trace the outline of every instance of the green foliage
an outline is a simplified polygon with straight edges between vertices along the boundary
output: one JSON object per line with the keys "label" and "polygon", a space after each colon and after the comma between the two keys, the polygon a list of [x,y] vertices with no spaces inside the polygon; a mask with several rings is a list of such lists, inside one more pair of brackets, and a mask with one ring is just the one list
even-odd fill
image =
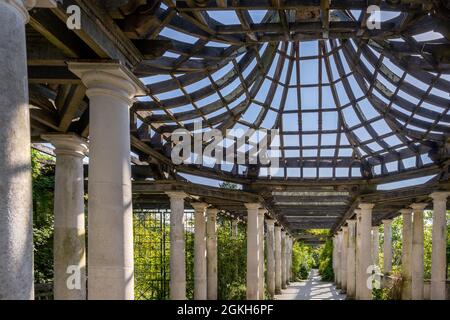
{"label": "green foliage", "polygon": [[234,240],[231,236],[231,223],[229,220],[219,219],[217,234],[218,236],[218,298],[222,300],[246,300],[246,259],[247,255],[246,250],[246,233],[245,226],[239,225],[238,237]]}
{"label": "green foliage", "polygon": [[238,185],[234,183],[230,182],[228,182],[224,181],[226,182],[221,183],[219,187],[225,189],[237,190],[238,189]]}
{"label": "green foliage", "polygon": [[333,246],[331,238],[327,238],[326,242],[325,243],[321,248],[320,255],[319,274],[320,274],[323,281],[333,281],[334,279],[333,264],[332,258]]}
{"label": "green foliage", "polygon": [[309,275],[311,270],[317,263],[315,259],[318,255],[316,254],[316,250],[309,246],[308,246],[301,242],[295,242],[292,249],[292,269],[294,281],[305,280],[307,279]]}
{"label": "green foliage", "polygon": [[54,174],[53,158],[52,158],[32,149],[32,170],[33,204],[33,223],[34,257],[34,270],[36,283],[47,283],[52,282],[53,278],[53,224],[54,218],[53,214]]}

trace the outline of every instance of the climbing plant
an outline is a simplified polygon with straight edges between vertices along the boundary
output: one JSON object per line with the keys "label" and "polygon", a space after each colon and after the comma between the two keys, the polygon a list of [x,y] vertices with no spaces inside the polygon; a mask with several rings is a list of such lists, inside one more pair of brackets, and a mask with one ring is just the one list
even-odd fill
{"label": "climbing plant", "polygon": [[54,217],[53,213],[54,187],[54,159],[33,149],[31,154],[32,166],[33,210],[33,230],[34,252],[34,274],[36,283],[49,283],[53,281],[53,225]]}
{"label": "climbing plant", "polygon": [[327,238],[325,244],[321,247],[319,259],[320,260],[319,267],[319,274],[320,274],[323,281],[333,281],[334,277],[333,266],[332,254],[333,250],[333,246],[331,238]]}

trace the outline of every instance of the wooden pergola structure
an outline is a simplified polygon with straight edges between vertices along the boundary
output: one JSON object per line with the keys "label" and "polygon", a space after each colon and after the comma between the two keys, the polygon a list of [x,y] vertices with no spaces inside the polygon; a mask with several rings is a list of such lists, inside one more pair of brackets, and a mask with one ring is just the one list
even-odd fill
{"label": "wooden pergola structure", "polygon": [[[350,279],[362,287],[352,295],[369,300],[372,294],[356,274],[370,265],[371,228],[403,213],[408,239],[413,237],[410,217],[413,209],[415,246],[409,263],[420,272],[420,241],[423,237],[423,210],[432,206],[435,212],[435,280],[431,296],[442,299],[445,263],[443,230],[450,175],[450,3],[444,0],[62,0],[0,0],[0,18],[5,28],[0,30],[1,53],[0,106],[0,169],[7,201],[0,202],[0,245],[9,248],[0,253],[6,271],[0,270],[0,298],[33,298],[32,206],[29,143],[42,150],[44,142],[53,144],[56,157],[55,213],[59,248],[68,240],[74,248],[56,253],[55,296],[86,299],[86,287],[74,295],[65,288],[65,266],[73,263],[85,268],[85,240],[84,208],[83,158],[89,151],[89,283],[89,298],[133,299],[133,247],[132,204],[142,208],[171,207],[171,299],[186,298],[183,231],[183,214],[186,205],[194,209],[201,231],[205,234],[205,212],[211,210],[209,219],[214,225],[217,213],[247,221],[247,298],[264,298],[264,246],[264,225],[268,228],[271,275],[278,262],[277,278],[269,280],[272,293],[289,283],[289,258],[295,238],[318,243],[324,239],[309,238],[306,229],[329,229],[334,236],[335,260],[348,261],[341,248],[347,248],[349,233],[360,248]],[[180,164],[173,161],[175,146],[174,134],[181,129],[195,142],[201,132],[203,149],[214,145],[214,139],[204,137],[214,131],[223,135],[222,152],[235,151],[222,162],[206,160],[200,154],[192,155]],[[280,160],[274,169],[272,161],[248,161],[263,140],[268,141],[271,157]],[[421,272],[408,295],[421,300]],[[197,278],[205,277],[205,254],[199,254]],[[223,181],[238,184],[238,191],[213,187]],[[256,139],[242,134],[263,129],[271,133]],[[343,264],[334,266],[336,272],[346,272]],[[206,287],[204,281],[198,285],[204,298]],[[195,248],[204,251],[204,236]]]}

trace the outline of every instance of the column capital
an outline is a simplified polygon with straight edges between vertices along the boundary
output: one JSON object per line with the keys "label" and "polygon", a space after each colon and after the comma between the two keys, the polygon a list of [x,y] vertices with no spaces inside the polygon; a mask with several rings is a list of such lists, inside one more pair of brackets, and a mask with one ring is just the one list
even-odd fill
{"label": "column capital", "polygon": [[281,233],[282,229],[282,226],[276,225],[275,225],[274,229],[280,231]]}
{"label": "column capital", "polygon": [[431,193],[430,196],[433,200],[434,201],[447,201],[447,198],[450,196],[450,192],[442,191],[438,191]]}
{"label": "column capital", "polygon": [[56,133],[58,134],[46,134],[41,136],[41,138],[51,143],[55,147],[54,151],[56,155],[70,155],[80,157],[85,157],[88,153],[88,143],[82,138],[75,134],[62,134]]}
{"label": "column capital", "polygon": [[273,229],[275,225],[275,220],[273,219],[266,219],[266,223],[268,228]]}
{"label": "column capital", "polygon": [[192,202],[191,204],[192,208],[196,211],[204,211],[209,205],[209,204],[202,202]]}
{"label": "column capital", "polygon": [[168,191],[164,193],[169,196],[169,198],[172,200],[183,200],[189,196],[185,193],[180,191]]}
{"label": "column capital", "polygon": [[343,229],[342,232],[345,232],[343,233],[348,232],[348,226],[343,226],[342,229]]}
{"label": "column capital", "polygon": [[112,96],[124,100],[128,106],[132,105],[136,96],[142,96],[146,94],[147,90],[143,83],[127,68],[120,63],[112,62],[69,62],[68,64],[69,70],[80,78],[83,83],[87,88],[86,95],[90,98],[97,96]]}
{"label": "column capital", "polygon": [[382,221],[383,225],[388,226],[390,226],[392,224],[393,220],[391,219],[383,219]]}
{"label": "column capital", "polygon": [[268,211],[266,208],[262,207],[260,207],[258,211],[261,216],[261,214],[264,215],[269,212]]}
{"label": "column capital", "polygon": [[347,222],[348,226],[352,226],[351,227],[355,226],[357,221],[353,219],[345,221]]}
{"label": "column capital", "polygon": [[244,204],[247,209],[250,210],[255,210],[260,208],[260,204],[258,203],[246,203]]}
{"label": "column capital", "polygon": [[355,209],[354,211],[357,216],[361,215],[362,211],[361,209]]}
{"label": "column capital", "polygon": [[207,215],[210,216],[217,216],[217,215],[219,211],[217,208],[215,208],[211,207],[207,209]]}
{"label": "column capital", "polygon": [[372,208],[376,205],[375,204],[369,203],[359,203],[359,205],[358,205],[361,210],[369,210],[374,209]]}
{"label": "column capital", "polygon": [[414,210],[412,211],[423,211],[426,207],[429,204],[425,203],[414,203],[409,206]]}
{"label": "column capital", "polygon": [[29,16],[28,9],[26,3],[28,1],[18,0],[0,0],[0,3],[3,3],[10,6],[11,7],[16,10],[16,13],[23,19],[23,23],[26,24],[29,22]]}

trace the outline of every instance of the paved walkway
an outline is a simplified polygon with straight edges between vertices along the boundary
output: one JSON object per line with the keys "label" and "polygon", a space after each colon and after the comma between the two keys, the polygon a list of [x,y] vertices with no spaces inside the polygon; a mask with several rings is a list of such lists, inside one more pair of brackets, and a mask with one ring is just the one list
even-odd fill
{"label": "paved walkway", "polygon": [[345,300],[346,296],[344,294],[340,294],[338,290],[335,287],[333,283],[327,282],[322,282],[317,270],[312,270],[308,280],[300,282],[292,283],[287,289],[283,290],[281,295],[275,296],[275,300]]}

